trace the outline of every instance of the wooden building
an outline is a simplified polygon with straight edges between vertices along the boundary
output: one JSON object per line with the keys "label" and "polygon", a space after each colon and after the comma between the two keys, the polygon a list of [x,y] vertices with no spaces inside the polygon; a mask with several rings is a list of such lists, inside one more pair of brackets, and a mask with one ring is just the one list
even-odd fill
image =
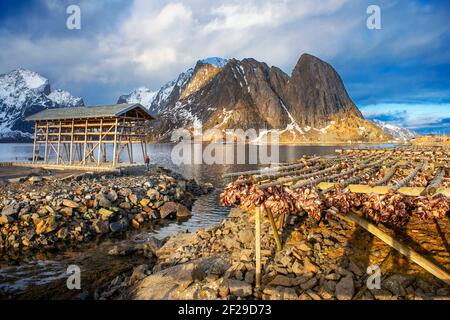
{"label": "wooden building", "polygon": [[34,121],[35,125],[32,163],[50,163],[60,165],[99,166],[117,165],[124,151],[130,163],[134,163],[133,152],[133,144],[140,144],[142,156],[147,155],[144,127],[147,122],[155,119],[141,104],[118,104],[101,106],[64,108],[47,109],[26,118],[27,121]]}

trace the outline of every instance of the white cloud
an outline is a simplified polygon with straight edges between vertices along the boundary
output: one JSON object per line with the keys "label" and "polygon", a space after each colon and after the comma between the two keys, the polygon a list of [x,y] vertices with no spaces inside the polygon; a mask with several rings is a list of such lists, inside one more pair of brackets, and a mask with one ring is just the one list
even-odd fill
{"label": "white cloud", "polygon": [[384,120],[388,119],[387,122],[413,129],[422,127],[441,122],[443,119],[450,118],[450,104],[444,103],[440,104],[422,103],[382,103],[380,104],[374,104],[361,107],[361,111],[365,117],[374,118],[380,118]]}
{"label": "white cloud", "polygon": [[[382,32],[368,34],[365,24],[367,3],[344,0],[274,0],[251,0],[247,1],[227,0],[157,1],[135,0],[126,4],[120,14],[114,21],[97,22],[103,18],[110,2],[100,1],[81,1],[83,29],[81,33],[61,32],[53,37],[12,33],[0,29],[0,47],[8,50],[0,50],[0,71],[4,72],[22,66],[44,73],[53,83],[62,84],[69,90],[73,85],[91,87],[98,83],[126,90],[143,85],[155,89],[195,63],[198,59],[210,56],[234,57],[239,58],[252,57],[280,67],[289,73],[294,66],[301,53],[308,52],[325,59],[358,60],[357,64],[364,68],[364,64],[389,58],[390,63],[425,52],[428,47],[435,47],[441,43],[443,30],[442,17],[428,10],[427,15],[418,17],[422,13],[410,2],[402,1],[394,5],[380,0],[384,22]],[[61,6],[58,1],[46,0],[48,9]],[[401,21],[391,17],[399,13],[406,17]],[[417,20],[418,29],[408,29],[410,24]],[[88,29],[94,25],[102,28],[98,30]],[[104,103],[112,101],[94,101]],[[111,100],[118,98],[111,95]]]}

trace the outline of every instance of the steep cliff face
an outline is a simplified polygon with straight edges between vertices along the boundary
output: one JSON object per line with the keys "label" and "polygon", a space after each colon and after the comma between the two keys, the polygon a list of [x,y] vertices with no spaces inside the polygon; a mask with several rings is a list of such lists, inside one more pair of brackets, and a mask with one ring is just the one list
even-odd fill
{"label": "steep cliff face", "polygon": [[51,91],[49,80],[43,77],[37,73],[26,69],[18,69],[6,74],[0,75],[0,140],[5,141],[26,140],[31,138],[33,130],[32,123],[23,121],[26,117],[47,108],[68,107],[75,107],[84,105],[83,99],[75,97],[66,91],[58,89],[54,91]]}
{"label": "steep cliff face", "polygon": [[[286,74],[278,68],[269,66],[252,58],[240,60],[233,59],[227,60],[217,58],[198,61],[194,69],[182,74],[175,83],[182,83],[176,87],[171,85],[165,99],[159,100],[154,98],[149,111],[157,111],[159,120],[152,124],[150,135],[153,139],[160,141],[169,140],[172,132],[178,128],[192,129],[201,124],[203,130],[214,129],[219,135],[229,129],[255,129],[259,132],[279,130],[282,136],[282,142],[335,142],[362,141],[367,142],[388,140],[392,138],[371,122],[364,120],[361,113],[350,98],[339,75],[328,63],[305,53],[300,58],[291,76]],[[165,85],[159,92],[167,92]]]}
{"label": "steep cliff face", "polygon": [[348,95],[341,78],[335,70],[327,63],[315,57],[308,54],[303,54],[299,60],[285,88],[283,96],[293,117],[298,121],[300,125],[306,126],[319,127],[332,120],[333,116],[346,113],[349,115],[362,118],[362,115]]}

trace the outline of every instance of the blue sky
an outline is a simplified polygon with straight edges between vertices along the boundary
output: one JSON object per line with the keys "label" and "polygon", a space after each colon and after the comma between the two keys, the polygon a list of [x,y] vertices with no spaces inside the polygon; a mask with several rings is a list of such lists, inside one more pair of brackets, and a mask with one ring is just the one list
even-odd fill
{"label": "blue sky", "polygon": [[[199,59],[211,56],[242,59],[249,56],[279,67],[290,74],[301,54],[306,52],[315,55],[332,64],[341,76],[351,97],[369,119],[380,119],[423,132],[450,133],[450,27],[450,1],[394,0],[390,1],[310,0],[247,0],[189,0],[185,1],[139,0],[70,0],[12,1],[0,0],[0,73],[5,73],[19,67],[29,68],[49,78],[53,87],[65,89],[83,98],[89,104],[115,103],[119,95],[126,93],[139,86],[145,86],[155,90],[194,64]],[[66,25],[66,7],[71,4],[78,4],[81,9],[81,30],[67,30]],[[370,30],[366,28],[367,6],[376,3],[381,9],[381,30]]]}

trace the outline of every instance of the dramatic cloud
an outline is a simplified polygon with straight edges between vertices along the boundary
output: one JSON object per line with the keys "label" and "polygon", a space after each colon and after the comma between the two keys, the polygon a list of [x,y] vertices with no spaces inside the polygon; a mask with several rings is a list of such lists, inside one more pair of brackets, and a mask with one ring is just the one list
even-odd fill
{"label": "dramatic cloud", "polygon": [[319,1],[311,0],[258,0],[240,1],[234,0],[148,1],[144,0],[80,1],[82,24],[82,30],[67,30],[66,25],[66,7],[74,1],[48,0],[0,3],[0,72],[6,72],[19,67],[32,69],[48,77],[55,86],[62,87],[84,97],[88,104],[113,103],[119,95],[139,86],[146,86],[155,90],[194,64],[199,59],[211,56],[243,58],[252,57],[280,67],[289,74],[302,53],[307,52],[316,55],[332,64],[342,76],[349,92],[359,106],[400,101],[405,104],[405,110],[409,115],[408,102],[449,103],[450,83],[450,37],[448,26],[450,11],[447,2],[426,3],[418,0],[378,1],[382,16],[382,30],[367,30],[366,25],[368,1],[330,0]]}

